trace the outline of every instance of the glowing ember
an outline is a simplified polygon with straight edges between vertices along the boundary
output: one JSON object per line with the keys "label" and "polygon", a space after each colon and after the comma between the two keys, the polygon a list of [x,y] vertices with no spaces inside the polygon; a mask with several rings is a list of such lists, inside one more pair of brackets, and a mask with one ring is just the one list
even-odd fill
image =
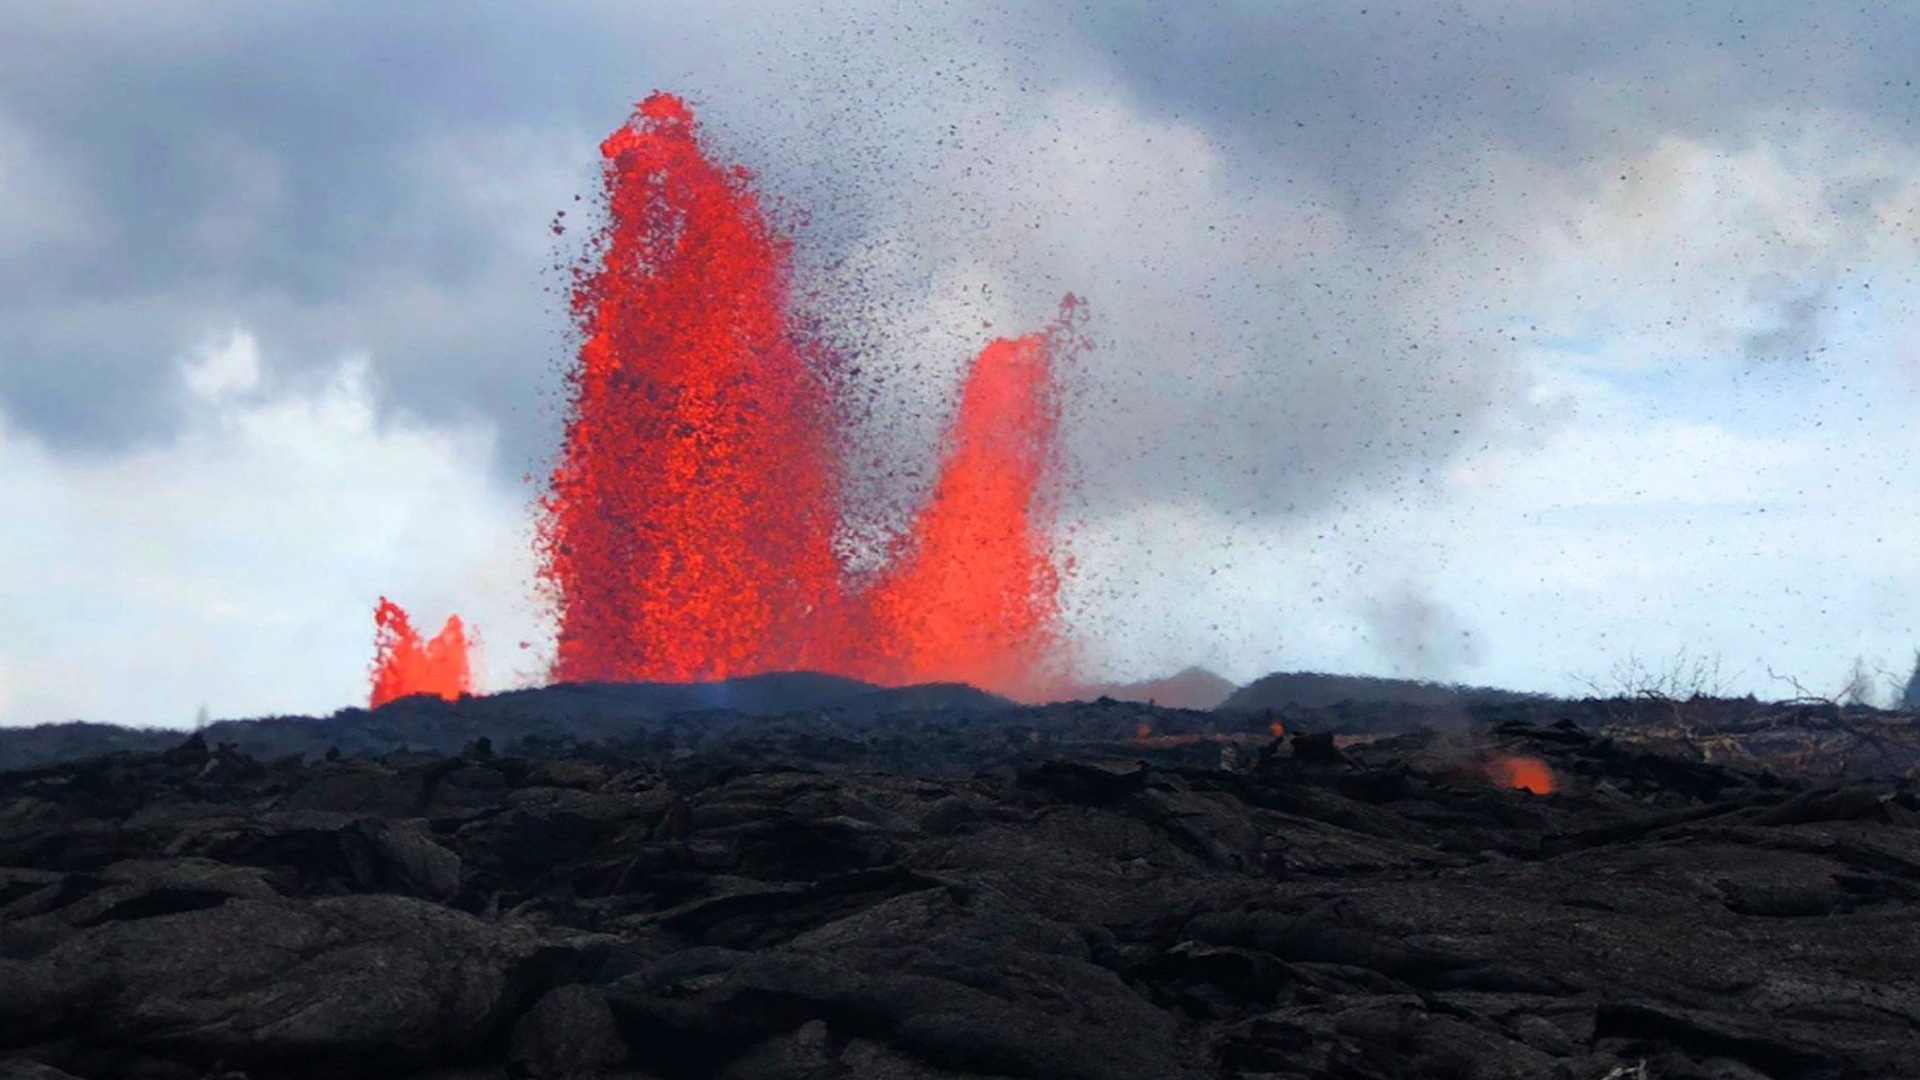
{"label": "glowing ember", "polygon": [[788,242],[767,223],[744,170],[724,168],[705,157],[691,113],[679,98],[655,93],[602,146],[609,218],[592,262],[578,274],[572,300],[583,335],[563,453],[542,508],[542,574],[559,619],[555,680],[692,680],[805,667],[889,682],[956,680],[1029,696],[1055,680],[1058,573],[1046,552],[1040,517],[1057,420],[1051,370],[1057,355],[1077,346],[1078,302],[1069,297],[1056,328],[986,346],[968,379],[931,499],[869,585],[855,593],[832,551],[839,518],[840,429],[818,369],[826,358],[797,335],[789,303]]}
{"label": "glowing ember", "polygon": [[376,651],[369,706],[376,708],[398,698],[416,694],[433,694],[452,701],[473,690],[469,645],[463,624],[457,615],[450,616],[437,636],[423,643],[404,610],[384,596],[380,598],[375,612]]}
{"label": "glowing ember", "polygon": [[1500,786],[1525,791],[1537,795],[1544,795],[1552,792],[1555,787],[1554,775],[1547,763],[1536,757],[1520,755],[1500,755],[1489,761],[1486,767],[1489,778]]}

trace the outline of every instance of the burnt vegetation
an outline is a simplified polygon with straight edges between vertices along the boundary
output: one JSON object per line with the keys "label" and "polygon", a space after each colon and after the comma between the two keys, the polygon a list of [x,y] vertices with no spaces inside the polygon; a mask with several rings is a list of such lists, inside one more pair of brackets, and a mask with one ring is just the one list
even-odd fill
{"label": "burnt vegetation", "polygon": [[[829,676],[790,675],[705,686],[574,685],[448,703],[425,697],[329,717],[216,724],[195,735],[73,726],[8,733],[0,782],[0,1077],[508,1077],[763,1078],[1568,1077],[1844,1078],[1903,1075],[1920,1056],[1920,803],[1907,778],[1920,754],[1906,715],[1841,704],[1637,696],[1572,703],[1449,688],[1426,701],[1278,699],[1206,712],[1114,700],[1024,708],[962,686],[884,690]],[[1555,780],[1544,797],[1498,787],[1488,764],[1503,754],[1540,760]]]}

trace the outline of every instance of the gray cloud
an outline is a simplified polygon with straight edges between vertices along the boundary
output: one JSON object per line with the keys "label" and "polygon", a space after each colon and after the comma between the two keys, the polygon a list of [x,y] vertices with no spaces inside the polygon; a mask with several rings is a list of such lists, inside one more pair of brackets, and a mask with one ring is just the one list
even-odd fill
{"label": "gray cloud", "polygon": [[[841,316],[836,330],[872,373],[866,390],[904,440],[924,446],[941,421],[942,388],[984,334],[1036,326],[1069,288],[1093,300],[1100,350],[1088,362],[1075,430],[1091,504],[1196,500],[1260,515],[1320,504],[1364,478],[1437,466],[1517,391],[1494,306],[1565,178],[1674,134],[1737,145],[1779,107],[1845,110],[1904,138],[1915,100],[1901,68],[1920,41],[1920,12],[1814,4],[1737,15],[1667,5],[1453,4],[967,5],[904,17],[876,7],[747,5],[720,19],[700,5],[488,5],[446,12],[370,4],[32,6],[0,47],[0,130],[22,133],[0,150],[58,227],[1,234],[0,404],[18,425],[67,449],[109,450],[162,433],[174,418],[165,389],[173,358],[193,340],[241,322],[262,340],[270,369],[292,379],[354,349],[372,353],[392,401],[426,417],[486,415],[503,429],[503,469],[518,475],[551,447],[565,330],[554,298],[547,216],[592,186],[593,144],[633,99],[658,85],[684,88],[703,104],[718,139],[810,222],[804,242]],[[1808,351],[1819,335],[1815,297],[1783,296],[1779,329],[1751,332],[1750,349]]]}

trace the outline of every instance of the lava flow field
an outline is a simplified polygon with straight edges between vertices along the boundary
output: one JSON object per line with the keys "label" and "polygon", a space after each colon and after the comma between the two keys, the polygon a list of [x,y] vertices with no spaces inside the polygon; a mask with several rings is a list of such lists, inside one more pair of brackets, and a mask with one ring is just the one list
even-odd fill
{"label": "lava flow field", "polygon": [[[1334,737],[1297,710],[1280,736],[1267,716],[1196,713],[1107,700],[1026,708],[952,686],[879,690],[798,675],[704,688],[563,687],[448,703],[425,697],[330,718],[223,725],[174,746],[47,762],[0,775],[0,1077],[187,1077],[1082,1078],[1822,1078],[1911,1076],[1920,1057],[1920,803],[1903,780],[1830,782],[1693,760],[1566,721],[1538,702],[1492,708],[1456,731]],[[1537,761],[1553,779],[1544,796],[1502,785],[1498,760]]]}

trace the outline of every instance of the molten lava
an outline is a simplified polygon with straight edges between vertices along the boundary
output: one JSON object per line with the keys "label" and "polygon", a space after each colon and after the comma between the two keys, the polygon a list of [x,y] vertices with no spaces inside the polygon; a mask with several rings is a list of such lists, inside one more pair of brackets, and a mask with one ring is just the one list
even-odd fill
{"label": "molten lava", "polygon": [[1499,755],[1488,762],[1486,768],[1489,779],[1499,786],[1526,791],[1537,796],[1551,793],[1555,787],[1554,775],[1547,763],[1536,757],[1520,755]]}
{"label": "molten lava", "polygon": [[890,564],[855,588],[833,553],[840,517],[841,427],[820,369],[829,358],[799,333],[790,298],[789,243],[766,219],[746,172],[708,159],[689,108],[677,97],[655,93],[601,146],[608,218],[589,263],[577,273],[571,303],[582,337],[562,458],[552,476],[540,532],[543,581],[558,616],[555,680],[694,680],[806,667],[892,683],[950,679],[1026,695],[1055,680],[1059,574],[1045,549],[1043,492],[1058,423],[1051,371],[1058,354],[1075,346],[1078,303],[1069,296],[1061,323],[1047,332],[987,345],[967,381],[930,500],[893,550]]}
{"label": "molten lava", "polygon": [[385,597],[380,598],[375,612],[376,650],[369,706],[376,708],[395,699],[416,694],[434,694],[451,701],[473,691],[469,642],[459,616],[450,616],[436,637],[423,642],[403,609]]}

